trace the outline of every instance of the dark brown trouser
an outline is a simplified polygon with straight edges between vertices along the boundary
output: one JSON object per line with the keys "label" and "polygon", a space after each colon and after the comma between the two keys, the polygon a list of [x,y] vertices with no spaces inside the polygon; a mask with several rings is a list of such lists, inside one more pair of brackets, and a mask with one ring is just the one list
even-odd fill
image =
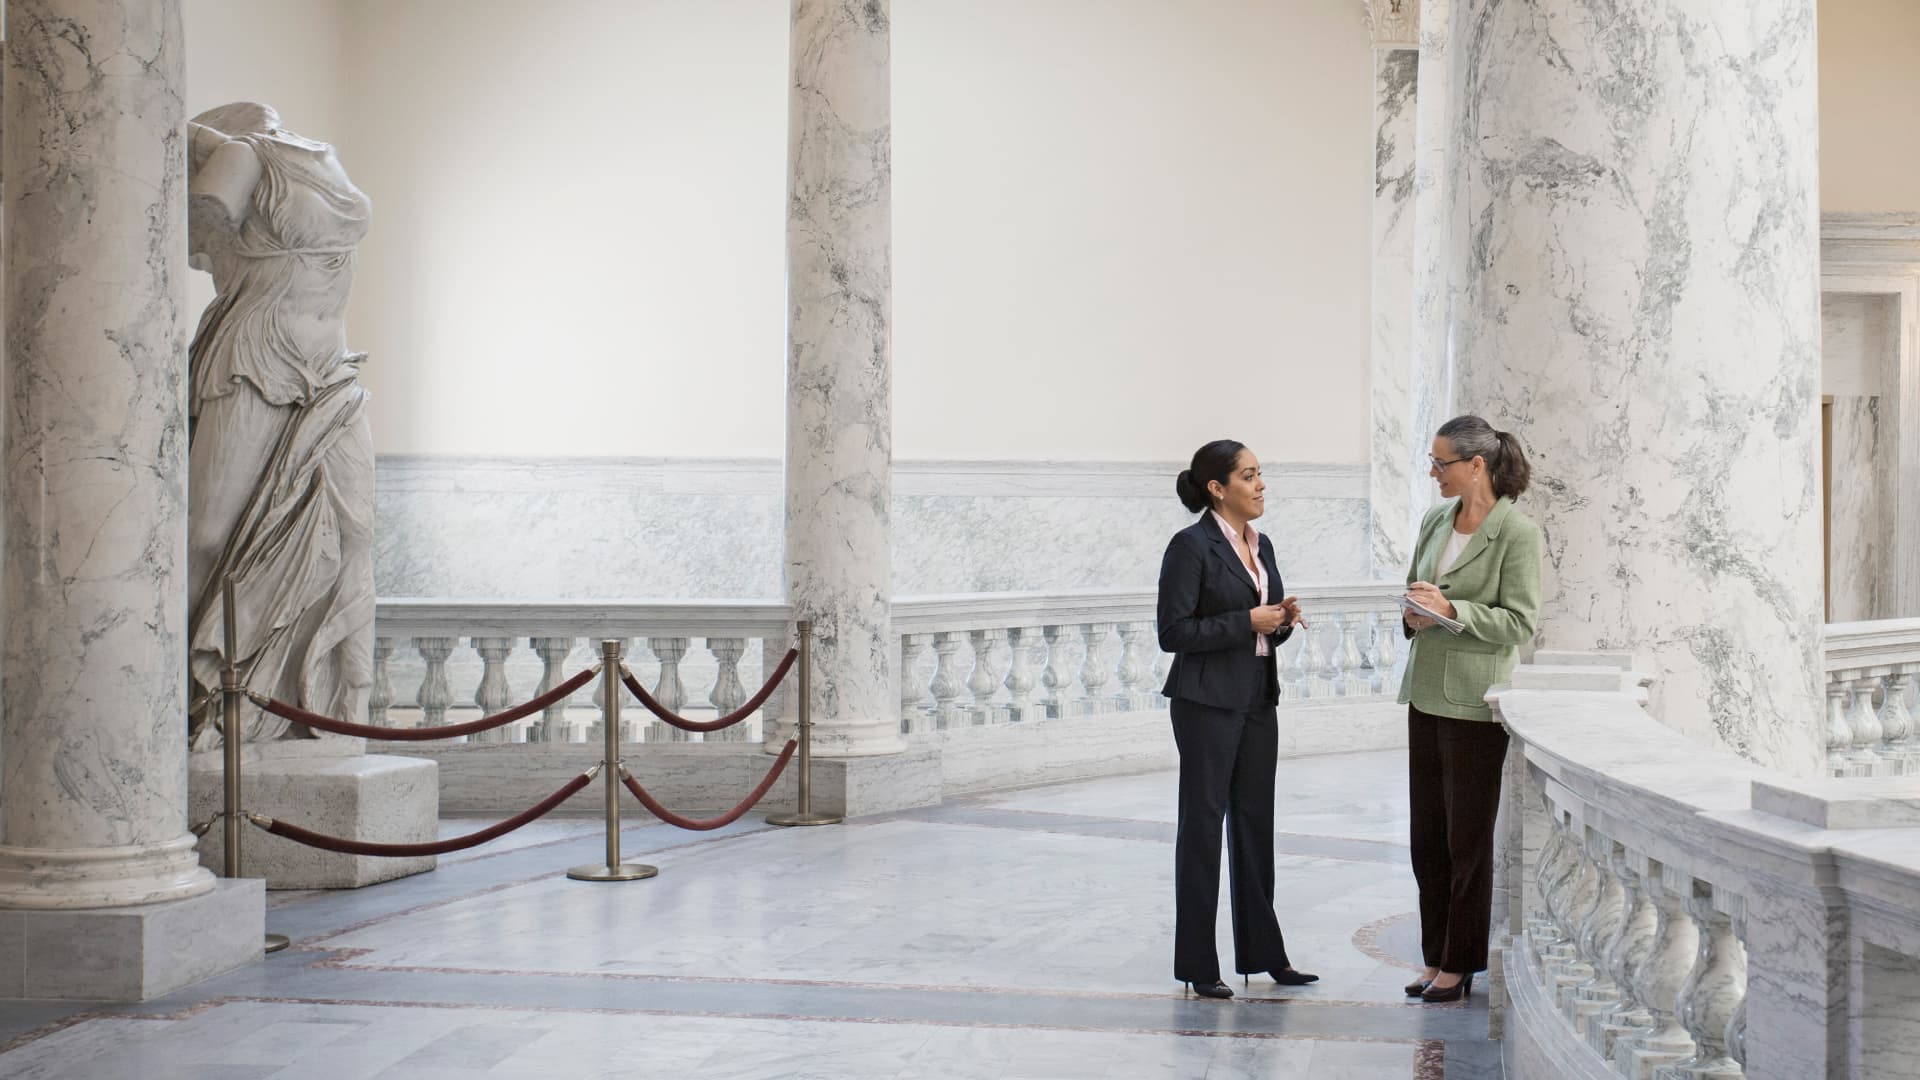
{"label": "dark brown trouser", "polygon": [[1451,973],[1468,974],[1487,968],[1492,890],[1494,834],[1508,734],[1500,723],[1436,717],[1408,707],[1411,865],[1418,885],[1424,964]]}
{"label": "dark brown trouser", "polygon": [[1207,983],[1220,979],[1215,936],[1223,821],[1226,827],[1236,973],[1280,971],[1290,965],[1275,911],[1274,805],[1278,715],[1271,704],[1230,711],[1176,698],[1169,705],[1179,757],[1179,806],[1175,852],[1176,910],[1174,978],[1180,981]]}

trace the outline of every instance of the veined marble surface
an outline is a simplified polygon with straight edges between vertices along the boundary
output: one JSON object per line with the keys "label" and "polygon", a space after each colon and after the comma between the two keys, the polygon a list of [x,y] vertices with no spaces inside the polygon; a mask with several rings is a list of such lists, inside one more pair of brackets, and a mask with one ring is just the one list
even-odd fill
{"label": "veined marble surface", "polygon": [[1821,766],[1818,238],[1813,0],[1769,0],[1707,7],[1632,0],[1599,11],[1460,0],[1451,57],[1464,82],[1451,149],[1467,172],[1469,252],[1453,319],[1461,407],[1521,436],[1534,460],[1536,489],[1521,505],[1545,527],[1548,561],[1541,636],[1554,647],[1637,648],[1656,666],[1656,711],[1667,724],[1787,771],[1811,775]]}
{"label": "veined marble surface", "polygon": [[[708,461],[628,458],[441,458],[394,455],[379,459],[375,578],[380,596],[591,598],[595,597],[770,598],[780,596],[782,466],[771,460]],[[1169,536],[1192,521],[1172,494],[1179,463],[895,462],[892,485],[892,592],[901,596],[1152,586]],[[1269,512],[1255,524],[1275,541],[1282,573],[1290,584],[1368,579],[1366,466],[1268,462]]]}
{"label": "veined marble surface", "polygon": [[789,286],[787,436],[784,532],[785,597],[798,617],[816,625],[816,740],[828,754],[891,752],[901,747],[890,623],[891,481],[891,102],[889,0],[793,0],[790,55],[787,252]]}
{"label": "veined marble surface", "polygon": [[1401,47],[1374,48],[1374,187],[1372,221],[1372,335],[1369,395],[1372,410],[1371,499],[1371,565],[1376,576],[1391,577],[1403,573],[1410,560],[1415,521],[1410,508],[1420,474],[1413,471],[1409,448],[1423,442],[1423,433],[1414,427],[1411,409],[1416,373],[1413,348],[1416,160],[1416,108],[1420,55],[1417,49]]}
{"label": "veined marble surface", "polygon": [[1848,622],[1898,617],[1895,517],[1895,479],[1897,444],[1891,399],[1883,396],[1833,396],[1831,415],[1828,565],[1829,575],[1828,622]]}
{"label": "veined marble surface", "polygon": [[1400,449],[1407,462],[1409,536],[1437,497],[1437,487],[1427,473],[1431,436],[1453,413],[1453,367],[1449,341],[1453,268],[1460,260],[1451,243],[1456,207],[1463,207],[1463,184],[1455,172],[1456,158],[1449,153],[1455,74],[1449,69],[1450,0],[1420,0],[1420,50],[1414,159],[1411,365],[1407,444]]}
{"label": "veined marble surface", "polygon": [[4,466],[4,704],[0,721],[0,907],[79,907],[182,899],[211,891],[214,879],[197,866],[186,827],[187,751],[181,711],[186,651],[186,360],[185,355],[186,157],[180,0],[20,0],[8,6],[4,104],[6,383]]}

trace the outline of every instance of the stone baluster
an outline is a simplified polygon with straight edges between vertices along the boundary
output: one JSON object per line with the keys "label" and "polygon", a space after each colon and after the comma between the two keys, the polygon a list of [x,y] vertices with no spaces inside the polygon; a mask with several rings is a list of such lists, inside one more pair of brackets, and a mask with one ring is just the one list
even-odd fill
{"label": "stone baluster", "polygon": [[[1103,696],[1110,679],[1108,668],[1103,656],[1105,643],[1112,634],[1112,624],[1088,623],[1079,627],[1085,648],[1079,679],[1083,693],[1083,709],[1087,712],[1105,712]],[[1250,641],[1247,648],[1253,648]]]}
{"label": "stone baluster", "polygon": [[[589,727],[587,741],[597,744],[604,738],[604,727],[606,712],[606,684],[604,678],[594,680],[593,704],[601,716]],[[636,722],[625,718],[644,711],[634,701],[632,709],[623,709],[619,739],[623,742],[638,742],[638,728]],[[623,661],[628,657],[633,639],[623,638],[618,640],[618,654]],[[593,639],[592,644],[598,649],[600,639]]]}
{"label": "stone baluster", "polygon": [[1601,882],[1599,900],[1583,934],[1582,954],[1592,972],[1588,978],[1574,987],[1565,1008],[1577,1032],[1584,1038],[1594,1018],[1610,1011],[1621,997],[1609,961],[1624,929],[1627,907],[1625,884],[1614,868],[1613,853],[1621,846],[1594,832],[1589,838],[1589,853],[1594,860]]}
{"label": "stone baluster", "polygon": [[1009,654],[1009,669],[1003,683],[1009,693],[1008,718],[1014,722],[1029,721],[1040,718],[1045,714],[1035,704],[1034,695],[1039,682],[1033,668],[1034,645],[1039,638],[1039,631],[1034,628],[1015,627],[1008,630]]}
{"label": "stone baluster", "polygon": [[1575,987],[1593,977],[1594,967],[1588,948],[1590,941],[1589,924],[1597,912],[1603,889],[1603,872],[1589,851],[1584,836],[1585,826],[1577,826],[1570,838],[1577,863],[1561,925],[1564,940],[1549,954],[1551,974],[1548,983],[1556,1004],[1564,1009]]}
{"label": "stone baluster", "polygon": [[1276,670],[1279,697],[1283,700],[1295,700],[1304,696],[1302,675],[1300,665],[1306,630],[1297,629],[1286,642],[1279,646],[1276,655]]}
{"label": "stone baluster", "polygon": [[1896,775],[1911,775],[1914,771],[1916,748],[1914,737],[1914,718],[1907,703],[1908,687],[1914,677],[1903,668],[1897,668],[1885,678],[1882,707],[1879,716],[1884,738],[1883,752],[1888,762],[1889,770]]}
{"label": "stone baluster", "polygon": [[1633,983],[1634,975],[1652,949],[1658,926],[1658,910],[1648,893],[1642,871],[1647,868],[1647,860],[1616,847],[1610,858],[1610,866],[1624,889],[1625,911],[1621,930],[1607,959],[1608,968],[1620,994],[1619,1000],[1609,1012],[1588,1025],[1587,1034],[1589,1044],[1608,1061],[1613,1060],[1616,1046],[1620,1038],[1651,1033],[1652,1018],[1637,998]]}
{"label": "stone baluster", "polygon": [[1153,686],[1156,690],[1163,685],[1171,665],[1172,655],[1158,649],[1157,623],[1151,623],[1155,648],[1152,667],[1153,677]]}
{"label": "stone baluster", "polygon": [[1356,613],[1343,613],[1337,616],[1339,627],[1339,642],[1335,652],[1334,666],[1340,686],[1339,696],[1363,696],[1372,692],[1372,672],[1360,644],[1359,635],[1362,616]]}
{"label": "stone baluster", "polygon": [[1321,624],[1311,622],[1296,635],[1303,638],[1298,657],[1300,673],[1299,682],[1302,698],[1324,698],[1330,691],[1327,654],[1322,645]]}
{"label": "stone baluster", "polygon": [[934,649],[937,657],[935,673],[931,683],[931,691],[934,697],[935,726],[942,729],[952,726],[961,719],[963,711],[959,703],[966,685],[962,676],[959,654],[966,641],[964,632],[940,632],[934,636]]}
{"label": "stone baluster", "polygon": [[387,637],[375,637],[372,654],[372,672],[368,703],[368,723],[378,726],[390,726],[389,710],[395,699],[390,670],[390,662],[395,646],[395,639]]}
{"label": "stone baluster", "polygon": [[1540,958],[1539,950],[1557,942],[1558,932],[1552,909],[1555,902],[1554,890],[1559,878],[1566,872],[1567,842],[1563,818],[1556,812],[1550,814],[1552,825],[1534,868],[1535,883],[1541,900],[1540,906],[1527,915],[1526,932],[1534,950],[1536,966]]}
{"label": "stone baluster", "polygon": [[1074,683],[1070,666],[1070,640],[1067,635],[1068,626],[1048,625],[1042,631],[1047,648],[1047,658],[1040,682],[1048,691],[1047,711],[1049,716],[1057,718],[1071,714],[1073,709],[1072,690]]}
{"label": "stone baluster", "polygon": [[1826,764],[1829,775],[1839,777],[1848,775],[1850,754],[1853,741],[1852,729],[1847,715],[1849,693],[1847,684],[1837,673],[1829,672],[1825,689],[1827,711],[1826,734]]}
{"label": "stone baluster", "polygon": [[[483,716],[501,711],[513,704],[510,684],[505,671],[505,663],[512,653],[516,639],[509,637],[478,637],[469,639],[469,644],[482,657],[483,671],[473,699]],[[469,738],[469,742],[491,744],[517,742],[516,732],[523,724],[515,723],[476,733]]]}
{"label": "stone baluster", "polygon": [[1116,706],[1124,712],[1150,707],[1148,685],[1151,679],[1150,662],[1143,651],[1149,635],[1147,624],[1138,622],[1126,622],[1117,625],[1117,632],[1121,642],[1120,656],[1115,675],[1120,688],[1115,696]]}
{"label": "stone baluster", "polygon": [[900,669],[902,730],[903,734],[921,733],[929,729],[931,696],[928,689],[928,679],[919,672],[919,665],[933,639],[929,634],[906,634],[901,636],[901,664]]}
{"label": "stone baluster", "polygon": [[1377,680],[1376,691],[1384,693],[1397,693],[1398,683],[1396,676],[1399,659],[1399,646],[1402,639],[1402,627],[1399,612],[1377,612],[1374,619],[1375,667]]}
{"label": "stone baluster", "polygon": [[446,665],[459,639],[452,637],[417,637],[413,639],[416,650],[425,663],[425,673],[416,697],[416,703],[422,711],[422,726],[442,725],[453,700]]}
{"label": "stone baluster", "polygon": [[1005,638],[1007,632],[1002,629],[975,629],[969,635],[972,646],[973,664],[967,687],[972,697],[971,719],[977,724],[1004,722],[1007,717],[1006,708],[994,706],[993,699],[1001,688],[1001,678],[997,669],[997,644]]}
{"label": "stone baluster", "polygon": [[1378,667],[1378,645],[1374,616],[1368,612],[1357,612],[1348,614],[1347,620],[1354,628],[1358,649],[1357,682],[1359,695],[1374,695],[1380,693],[1384,683]]}
{"label": "stone baluster", "polygon": [[[544,695],[565,681],[570,675],[565,669],[566,662],[576,646],[577,639],[572,637],[531,637],[527,643],[543,663],[543,674],[534,696]],[[563,700],[545,708],[539,721],[528,731],[528,741],[560,743],[584,741],[585,732],[576,725],[570,726],[566,718],[567,701]]]}
{"label": "stone baluster", "polygon": [[1652,1080],[1656,1068],[1685,1058],[1694,1052],[1693,1041],[1679,1021],[1679,992],[1689,978],[1698,946],[1696,926],[1685,911],[1683,889],[1690,889],[1691,880],[1664,866],[1645,876],[1645,885],[1659,914],[1652,946],[1642,964],[1633,972],[1634,993],[1651,1017],[1648,1032],[1619,1038],[1615,1046],[1614,1064],[1631,1080]]}
{"label": "stone baluster", "polygon": [[[690,639],[683,637],[650,637],[646,639],[648,649],[659,659],[660,669],[652,695],[666,711],[681,714],[689,697],[679,673],[679,667],[690,645]],[[683,742],[690,741],[691,734],[657,719],[649,722],[645,730],[645,740],[649,742],[678,741]]]}
{"label": "stone baluster", "polygon": [[[1724,1036],[1728,1057],[1741,1067],[1743,1074],[1748,1061],[1746,1048],[1747,1030],[1747,1009],[1748,995],[1744,987],[1739,1002],[1729,1019]],[[1734,938],[1745,956],[1746,929],[1745,904],[1743,899],[1740,903],[1728,905],[1733,909],[1730,913]]]}
{"label": "stone baluster", "polygon": [[[739,675],[739,664],[746,651],[746,638],[706,638],[705,645],[715,658],[718,666],[713,689],[707,699],[720,716],[729,713],[740,707],[746,700],[748,695]],[[703,741],[720,742],[745,742],[749,733],[748,721],[743,721],[728,728],[703,735]]]}
{"label": "stone baluster", "polygon": [[1695,926],[1698,943],[1694,965],[1678,996],[1678,1018],[1695,1045],[1691,1056],[1657,1070],[1657,1080],[1731,1080],[1744,1074],[1740,1065],[1728,1054],[1727,1032],[1746,993],[1746,961],[1743,947],[1736,938],[1730,916],[1721,908],[1734,906],[1732,896],[1717,896],[1713,885],[1695,879],[1685,907]]}
{"label": "stone baluster", "polygon": [[1852,733],[1852,748],[1848,756],[1849,774],[1856,776],[1871,776],[1879,772],[1884,759],[1880,751],[1883,733],[1881,725],[1872,704],[1872,697],[1880,682],[1877,676],[1856,673],[1850,681],[1851,693],[1851,704],[1848,715],[1848,723]]}
{"label": "stone baluster", "polygon": [[[745,722],[747,741],[767,742],[771,740],[781,743],[798,730],[791,726],[781,727],[795,713],[788,703],[797,701],[799,681],[799,665],[796,659],[796,664],[769,696],[756,717]],[[761,639],[761,670],[766,677],[771,677],[795,641],[783,635]]]}

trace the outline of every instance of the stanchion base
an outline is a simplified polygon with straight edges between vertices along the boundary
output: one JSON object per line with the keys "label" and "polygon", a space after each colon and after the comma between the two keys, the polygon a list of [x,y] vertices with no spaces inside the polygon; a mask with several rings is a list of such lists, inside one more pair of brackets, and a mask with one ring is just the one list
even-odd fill
{"label": "stanchion base", "polygon": [[589,881],[626,881],[650,878],[658,875],[658,867],[644,864],[622,864],[611,869],[603,862],[574,867],[567,871],[567,877],[574,880]]}
{"label": "stanchion base", "polygon": [[815,812],[807,813],[779,813],[767,815],[764,820],[769,824],[779,826],[804,826],[825,825],[841,823],[845,820],[843,815],[832,815]]}
{"label": "stanchion base", "polygon": [[271,954],[286,949],[290,944],[290,940],[287,935],[269,933],[264,936],[264,953]]}

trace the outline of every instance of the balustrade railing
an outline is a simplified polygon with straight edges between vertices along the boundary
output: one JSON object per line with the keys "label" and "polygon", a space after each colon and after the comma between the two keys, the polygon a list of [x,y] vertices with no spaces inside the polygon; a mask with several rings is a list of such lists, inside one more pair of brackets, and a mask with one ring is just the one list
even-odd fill
{"label": "balustrade railing", "polygon": [[[903,731],[915,734],[967,726],[1165,709],[1159,691],[1171,658],[1159,651],[1155,622],[1156,592],[1139,589],[901,597],[893,605],[894,628],[901,638],[899,661]],[[1396,693],[1404,651],[1397,597],[1404,587],[1387,582],[1342,586],[1306,586],[1297,590],[1308,625],[1282,646],[1278,659],[1282,697],[1290,701],[1354,698]]]}
{"label": "balustrade railing", "polygon": [[[1514,741],[1507,766],[1503,877],[1495,901],[1506,922],[1494,929],[1507,943],[1496,1006],[1509,1043],[1525,1046],[1515,1077],[1621,1076],[1639,1079],[1886,1077],[1910,1075],[1911,1031],[1920,1017],[1920,790],[1904,783],[1869,793],[1849,780],[1789,778],[1692,742],[1644,712],[1645,682],[1614,656],[1543,651],[1492,698]],[[1830,671],[1876,671],[1887,666],[1861,635],[1839,634],[1846,658],[1830,650]]]}
{"label": "balustrade railing", "polygon": [[[495,711],[506,703],[543,692],[598,659],[598,640],[619,639],[630,666],[660,702],[677,711],[725,713],[738,706],[789,645],[788,609],[780,601],[598,601],[516,602],[397,599],[378,603],[369,723],[405,726],[446,723],[449,713]],[[1158,650],[1152,589],[902,597],[894,602],[904,731],[910,734],[966,726],[1165,709],[1159,690],[1170,658]],[[1394,582],[1345,586],[1308,586],[1297,590],[1309,625],[1283,646],[1278,657],[1282,696],[1291,701],[1364,698],[1396,692],[1404,654]],[[598,683],[540,714],[473,738],[479,742],[592,742],[600,739],[601,689]],[[702,738],[656,722],[623,718],[623,741],[680,741]],[[758,718],[705,738],[758,741],[763,731]],[[762,715],[779,717],[783,695],[777,694]]]}
{"label": "balustrade railing", "polygon": [[[792,645],[786,605],[774,601],[514,602],[397,599],[378,602],[369,723],[402,726],[444,723],[448,712],[470,708],[490,713],[513,701],[547,692],[575,671],[598,662],[600,640],[618,639],[630,667],[662,705],[688,715],[731,712],[747,699],[746,684],[758,684]],[[598,680],[592,686],[534,716],[472,738],[476,742],[599,742],[605,685]],[[763,717],[781,715],[784,691],[777,691],[760,716],[720,732],[694,736],[629,709],[621,712],[622,741],[759,740]],[[689,684],[701,688],[697,701],[688,691]],[[415,688],[411,695],[396,692],[396,686]]]}
{"label": "balustrade railing", "polygon": [[1920,733],[1915,732],[1915,715],[1920,706],[1920,619],[1829,624],[1825,643],[1827,766],[1829,774],[1838,777],[1904,776],[1920,774]]}

